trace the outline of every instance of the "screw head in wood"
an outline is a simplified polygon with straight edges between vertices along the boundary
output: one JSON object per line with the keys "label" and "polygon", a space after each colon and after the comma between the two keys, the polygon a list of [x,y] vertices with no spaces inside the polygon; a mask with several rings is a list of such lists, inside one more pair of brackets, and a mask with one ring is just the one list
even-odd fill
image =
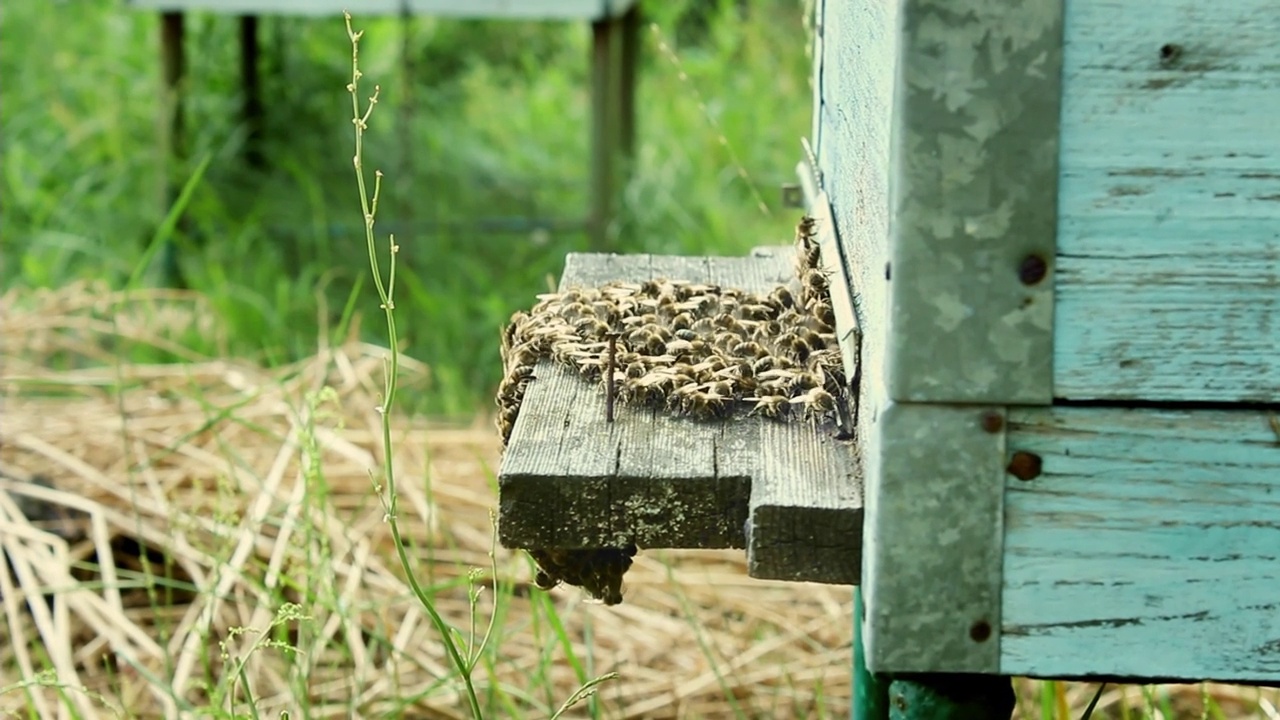
{"label": "screw head in wood", "polygon": [[1018,451],[1013,453],[1006,469],[1008,473],[1023,481],[1029,481],[1041,475],[1043,461],[1039,455],[1024,451]]}
{"label": "screw head in wood", "polygon": [[1037,284],[1043,280],[1047,273],[1047,263],[1042,257],[1036,254],[1032,254],[1024,258],[1020,264],[1018,272],[1021,282],[1025,285],[1033,285]]}
{"label": "screw head in wood", "polygon": [[975,642],[979,643],[986,642],[992,636],[992,628],[989,622],[984,619],[976,622],[969,628],[969,637]]}

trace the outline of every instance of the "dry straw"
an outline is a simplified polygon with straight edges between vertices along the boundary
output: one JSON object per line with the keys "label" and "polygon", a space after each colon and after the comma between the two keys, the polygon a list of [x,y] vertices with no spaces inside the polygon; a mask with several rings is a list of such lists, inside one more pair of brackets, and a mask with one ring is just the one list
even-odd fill
{"label": "dry straw", "polygon": [[[196,295],[141,290],[127,295],[84,284],[59,291],[4,295],[4,414],[0,450],[0,532],[14,573],[0,573],[5,621],[0,627],[0,687],[29,684],[0,695],[0,711],[18,711],[33,703],[40,717],[57,717],[59,704],[69,703],[85,717],[172,715],[217,698],[242,658],[244,687],[264,716],[299,707],[301,691],[315,716],[381,717],[416,695],[406,717],[466,716],[439,640],[404,583],[370,474],[382,461],[378,399],[386,351],[352,341],[322,349],[312,358],[271,372],[246,363],[182,355],[176,338],[211,317]],[[628,579],[627,601],[614,609],[587,603],[576,589],[550,593],[574,653],[595,674],[616,670],[621,678],[599,687],[598,706],[610,717],[649,717],[732,714],[733,704],[749,715],[814,716],[847,712],[849,693],[850,594],[847,588],[760,582],[746,578],[741,552],[666,554],[642,553]],[[487,418],[470,427],[435,426],[418,418],[395,418],[401,528],[442,615],[463,633],[472,623],[467,575],[482,568],[481,583],[491,585],[493,482],[500,444]],[[479,692],[497,683],[529,717],[545,717],[581,683],[548,626],[524,556],[498,548],[495,567],[505,590],[492,672],[478,671]],[[298,618],[278,621],[301,652],[262,646],[262,635],[232,628],[268,629],[287,600],[299,601]],[[113,353],[142,345],[167,349],[185,362],[118,366]],[[409,387],[426,380],[427,368],[402,357],[402,378]],[[495,595],[489,588],[477,606],[482,628]],[[547,674],[551,690],[529,694],[538,672]],[[35,474],[48,478],[51,488],[25,482]]]}

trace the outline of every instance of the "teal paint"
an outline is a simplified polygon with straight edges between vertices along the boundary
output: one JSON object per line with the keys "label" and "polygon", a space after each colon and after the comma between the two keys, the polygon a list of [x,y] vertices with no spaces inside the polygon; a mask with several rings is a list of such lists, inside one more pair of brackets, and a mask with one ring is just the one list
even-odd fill
{"label": "teal paint", "polygon": [[1037,453],[1043,460],[1043,474],[1029,481],[1006,479],[1000,673],[1013,675],[1062,676],[1087,674],[1129,677],[1280,681],[1280,445],[1264,411],[1161,411],[1112,408],[1058,408],[1011,410],[1007,448]]}
{"label": "teal paint", "polygon": [[1077,0],[1066,4],[1060,166],[1054,396],[1075,399],[1280,402],[1280,125],[1280,4],[1274,0],[1115,2]]}

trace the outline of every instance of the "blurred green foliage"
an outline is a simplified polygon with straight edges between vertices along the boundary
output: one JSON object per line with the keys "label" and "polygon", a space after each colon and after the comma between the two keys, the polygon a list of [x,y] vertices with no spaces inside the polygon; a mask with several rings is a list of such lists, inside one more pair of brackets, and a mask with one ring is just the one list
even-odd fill
{"label": "blurred green foliage", "polygon": [[[392,231],[403,249],[396,300],[405,352],[430,364],[435,380],[418,409],[457,416],[485,409],[500,372],[496,332],[514,310],[528,306],[560,272],[565,252],[590,250],[583,232],[563,228],[586,215],[589,170],[589,28],[586,24],[357,17],[354,25],[365,30],[361,64],[368,83],[382,86],[365,160],[386,174],[378,227],[382,238]],[[372,291],[351,164],[349,48],[341,18],[264,17],[260,23],[262,80],[267,108],[264,169],[252,170],[242,159],[247,134],[240,117],[238,25],[234,17],[196,13],[187,16],[186,154],[177,181],[185,181],[203,158],[211,158],[175,237],[180,267],[189,286],[207,295],[230,333],[229,352],[272,364],[313,353],[321,324],[333,326],[352,298],[364,337],[384,340]],[[159,47],[157,17],[114,2],[84,1],[6,4],[0,16],[0,234],[3,286],[55,287],[80,278],[103,278],[120,287],[140,263],[146,243],[163,216],[158,145]],[[755,245],[787,241],[798,212],[780,207],[777,185],[790,181],[811,116],[809,41],[803,1],[648,0],[644,14],[679,58],[688,80],[658,48],[659,34],[643,30],[636,169],[625,193],[626,251],[691,254],[738,254]],[[555,221],[549,230],[529,227],[532,218]],[[759,210],[752,184],[770,207]]]}

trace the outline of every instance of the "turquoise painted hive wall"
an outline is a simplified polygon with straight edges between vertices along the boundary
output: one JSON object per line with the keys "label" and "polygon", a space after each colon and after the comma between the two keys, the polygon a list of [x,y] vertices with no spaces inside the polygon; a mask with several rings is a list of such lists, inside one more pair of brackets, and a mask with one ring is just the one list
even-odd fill
{"label": "turquoise painted hive wall", "polygon": [[[1280,180],[1280,4],[1267,0],[1219,3],[1202,0],[1025,2],[828,0],[819,3],[814,145],[854,291],[862,339],[858,446],[868,480],[863,580],[868,664],[882,672],[966,671],[1051,676],[1095,675],[1280,682]],[[972,304],[967,288],[1000,280],[1020,228],[959,251],[943,234],[926,238],[925,251],[970,253],[929,297],[931,279],[912,274],[921,264],[899,263],[904,246],[922,241],[902,215],[903,179],[926,165],[939,169],[936,193],[962,191],[978,207],[1002,136],[976,129],[982,122],[1017,128],[1019,102],[1006,102],[990,117],[972,116],[979,103],[937,103],[964,143],[964,157],[949,156],[937,143],[910,141],[921,130],[904,83],[903,56],[912,41],[935,57],[909,56],[940,89],[969,72],[962,63],[991,64],[1011,47],[986,45],[991,35],[958,43],[948,24],[973,27],[985,12],[1000,22],[1038,21],[1053,11],[1063,20],[1056,170],[1047,190],[1053,219],[1046,281],[1052,313],[1043,387],[1005,393],[999,372],[981,386],[983,352],[1000,355],[994,339],[979,332],[958,343],[980,357],[918,351],[985,312],[1012,313],[1017,309]],[[894,315],[899,282],[922,287],[912,323]],[[906,17],[934,34],[929,42],[907,35]]]}

